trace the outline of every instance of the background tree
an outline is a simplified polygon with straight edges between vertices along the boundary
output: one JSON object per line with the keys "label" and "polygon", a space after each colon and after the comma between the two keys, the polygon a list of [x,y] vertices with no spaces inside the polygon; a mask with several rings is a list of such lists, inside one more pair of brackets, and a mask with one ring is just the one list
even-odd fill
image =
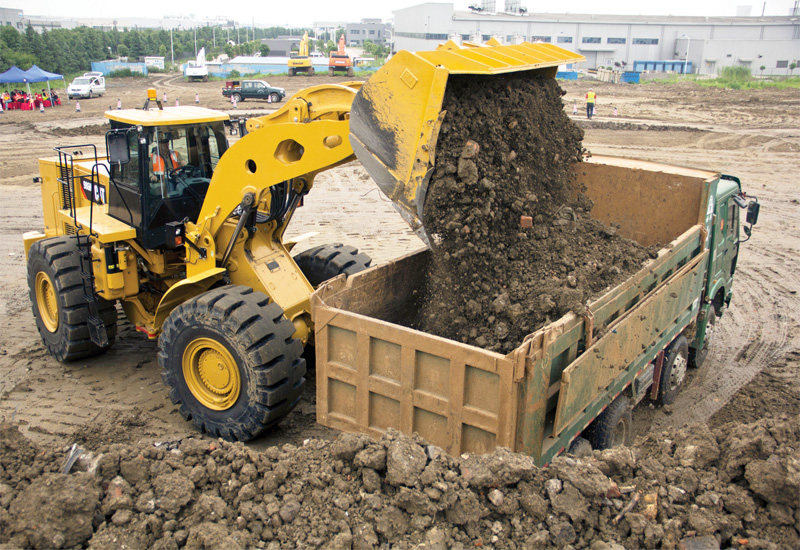
{"label": "background tree", "polygon": [[269,55],[270,51],[270,47],[266,44],[260,44],[260,53],[262,57],[266,57]]}

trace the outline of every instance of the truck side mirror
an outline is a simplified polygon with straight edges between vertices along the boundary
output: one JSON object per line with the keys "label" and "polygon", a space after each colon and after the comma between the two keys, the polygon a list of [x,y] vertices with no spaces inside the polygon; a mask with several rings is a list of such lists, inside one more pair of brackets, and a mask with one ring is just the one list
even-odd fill
{"label": "truck side mirror", "polygon": [[757,222],[760,208],[760,204],[756,202],[751,202],[748,206],[746,218],[746,223],[754,226]]}
{"label": "truck side mirror", "polygon": [[128,147],[127,132],[108,132],[106,136],[106,144],[110,164],[126,164],[130,162],[130,152]]}
{"label": "truck side mirror", "polygon": [[748,239],[751,237],[751,226],[744,226],[743,229],[744,233],[747,235]]}

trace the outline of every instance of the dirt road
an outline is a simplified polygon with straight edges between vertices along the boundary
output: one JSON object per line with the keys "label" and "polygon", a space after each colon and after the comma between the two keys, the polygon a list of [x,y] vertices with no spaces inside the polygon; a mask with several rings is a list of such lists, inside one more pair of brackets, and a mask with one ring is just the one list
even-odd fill
{"label": "dirt road", "polygon": [[[733,303],[719,325],[718,338],[704,370],[694,375],[672,408],[639,410],[636,414],[639,432],[708,419],[763,370],[798,349],[799,274],[795,264],[800,250],[800,211],[795,178],[800,141],[800,99],[795,91],[740,91],[705,89],[692,85],[658,86],[615,86],[592,83],[598,94],[598,115],[587,125],[585,147],[594,153],[618,155],[710,169],[739,176],[747,190],[758,197],[764,208],[752,240],[742,246]],[[106,97],[81,101],[81,112],[76,114],[73,103],[45,112],[10,112],[0,117],[0,253],[4,267],[0,274],[0,417],[16,420],[31,439],[61,444],[175,439],[194,432],[170,403],[156,362],[156,345],[123,321],[114,350],[99,358],[63,365],[50,358],[42,347],[30,313],[21,236],[23,232],[42,228],[39,187],[31,181],[38,173],[37,158],[49,155],[53,145],[103,143],[102,112],[121,98],[124,107],[141,106],[147,86],[155,85],[160,96],[166,91],[169,104],[193,104],[196,91],[202,105],[241,112],[245,106],[267,112],[268,104],[247,102],[236,111],[221,97],[219,82],[189,84],[174,76],[161,75],[148,79],[110,80]],[[357,162],[323,174],[292,222],[291,236],[317,230],[319,234],[299,246],[305,247],[337,241],[359,246],[380,263],[422,246]],[[329,437],[334,432],[315,425],[313,372],[308,392],[298,409],[272,434],[250,444],[259,450],[285,441],[300,442],[311,436]],[[270,84],[286,87],[288,96],[306,85],[329,81],[327,77],[272,78]],[[569,82],[565,99],[569,113],[574,99],[582,98],[588,86]],[[780,372],[787,381],[797,383],[796,359]],[[773,385],[764,384],[764,391],[779,392]],[[775,399],[775,407],[792,407]]]}

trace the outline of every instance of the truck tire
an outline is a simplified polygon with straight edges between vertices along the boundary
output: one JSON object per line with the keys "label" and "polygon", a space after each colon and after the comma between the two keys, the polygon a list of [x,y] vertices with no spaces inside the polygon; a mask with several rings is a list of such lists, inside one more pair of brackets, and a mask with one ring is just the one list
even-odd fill
{"label": "truck tire", "polygon": [[233,93],[235,94],[232,94],[232,98],[234,99],[236,103],[240,103],[244,101],[244,99],[241,94],[237,93]]}
{"label": "truck tire", "polygon": [[269,97],[272,103],[277,103],[281,101],[281,99],[280,94],[272,92]]}
{"label": "truck tire", "polygon": [[713,305],[710,305],[708,312],[708,322],[706,328],[705,339],[701,348],[690,347],[689,352],[689,366],[692,368],[700,368],[704,363],[707,357],[711,347],[713,345],[716,327],[715,326],[717,318],[716,311]]}
{"label": "truck tire", "polygon": [[328,72],[328,76],[333,77],[335,73],[335,72],[334,68],[330,67],[329,66]]}
{"label": "truck tire", "polygon": [[662,368],[659,385],[659,400],[662,405],[668,405],[673,403],[686,376],[689,357],[689,351],[688,342],[684,335],[679,335],[669,346]]}
{"label": "truck tire", "polygon": [[293,257],[296,263],[311,284],[315,287],[325,281],[344,273],[349,276],[365,270],[370,267],[371,259],[367,254],[359,253],[357,248],[339,243],[318,246],[302,252]]}
{"label": "truck tire", "polygon": [[27,275],[32,311],[38,331],[48,352],[59,361],[71,361],[104,353],[113,345],[116,334],[117,313],[114,303],[97,297],[99,314],[105,325],[108,338],[108,345],[101,347],[91,342],[88,324],[89,306],[85,299],[80,258],[76,238],[63,236],[45,239],[32,244],[28,256]]}
{"label": "truck tire", "polygon": [[632,429],[632,416],[629,399],[624,395],[619,395],[595,420],[592,432],[592,448],[602,450],[620,446],[626,446],[631,443]]}
{"label": "truck tire", "polygon": [[291,337],[295,331],[293,323],[284,317],[282,309],[265,295],[245,286],[225,286],[204,293],[178,306],[164,323],[159,341],[159,364],[172,401],[185,419],[191,420],[203,433],[233,441],[245,441],[255,438],[275,425],[297,405],[305,387],[306,362],[302,357],[303,346],[301,340]]}
{"label": "truck tire", "polygon": [[578,437],[573,440],[567,452],[567,453],[577,458],[583,458],[588,457],[592,455],[592,446],[590,442],[583,437]]}

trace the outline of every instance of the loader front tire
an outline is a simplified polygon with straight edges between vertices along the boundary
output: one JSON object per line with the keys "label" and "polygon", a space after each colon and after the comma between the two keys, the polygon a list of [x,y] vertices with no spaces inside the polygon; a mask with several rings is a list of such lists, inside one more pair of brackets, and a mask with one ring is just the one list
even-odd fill
{"label": "loader front tire", "polygon": [[369,268],[372,260],[366,253],[359,253],[357,248],[339,243],[318,246],[302,252],[294,257],[295,262],[309,281],[314,287],[328,280],[341,274],[352,275]]}
{"label": "loader front tire", "polygon": [[99,315],[105,325],[108,338],[108,345],[101,347],[91,342],[88,324],[89,306],[85,299],[78,245],[75,237],[64,236],[44,239],[33,244],[28,254],[27,275],[32,310],[38,331],[49,353],[59,361],[71,361],[104,353],[113,345],[116,334],[117,311],[114,304],[97,296]]}
{"label": "loader front tire", "polygon": [[172,401],[185,419],[191,420],[203,433],[233,441],[247,441],[260,435],[275,425],[297,405],[305,387],[306,362],[301,356],[303,349],[302,342],[292,337],[295,330],[293,323],[284,317],[282,309],[265,295],[244,286],[226,286],[211,290],[178,306],[164,323],[159,341],[159,364]]}

